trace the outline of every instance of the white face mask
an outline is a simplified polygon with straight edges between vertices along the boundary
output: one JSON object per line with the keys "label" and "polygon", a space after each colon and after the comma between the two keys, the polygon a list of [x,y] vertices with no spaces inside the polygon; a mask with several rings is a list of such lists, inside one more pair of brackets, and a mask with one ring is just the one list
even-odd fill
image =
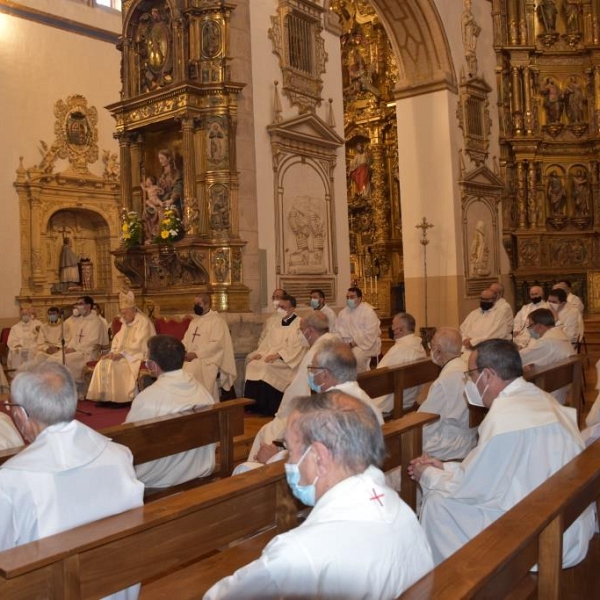
{"label": "white face mask", "polygon": [[21,319],[23,323],[28,323],[30,320],[30,315],[24,314],[26,315],[22,315]]}
{"label": "white face mask", "polygon": [[550,302],[549,300],[548,304],[551,310],[555,311],[553,312],[558,312],[559,310],[560,304],[556,302]]}
{"label": "white face mask", "polygon": [[277,300],[273,300],[272,303],[274,309],[277,310],[279,306],[279,300],[275,299]]}
{"label": "white face mask", "polygon": [[279,315],[283,317],[285,317],[285,314],[286,316],[288,312],[286,309],[279,307],[276,310]]}
{"label": "white face mask", "polygon": [[77,308],[73,308],[72,312],[72,316],[75,317],[79,317],[80,315],[81,314],[79,309]]}
{"label": "white face mask", "polygon": [[465,385],[464,392],[465,396],[469,404],[476,406],[485,407],[483,400],[483,396],[486,392],[488,388],[487,384],[482,394],[481,395],[477,387],[477,384],[484,372],[481,372],[475,384],[470,378]]}

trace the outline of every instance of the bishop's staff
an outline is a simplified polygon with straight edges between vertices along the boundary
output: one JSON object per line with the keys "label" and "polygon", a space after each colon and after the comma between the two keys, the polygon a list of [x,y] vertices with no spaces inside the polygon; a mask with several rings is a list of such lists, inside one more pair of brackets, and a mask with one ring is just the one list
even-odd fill
{"label": "bishop's staff", "polygon": [[425,318],[425,327],[429,326],[428,325],[428,321],[427,278],[427,256],[426,247],[429,243],[429,240],[427,238],[427,230],[433,227],[433,224],[427,222],[426,217],[423,217],[421,223],[417,224],[415,228],[421,229],[421,236],[420,243],[423,247],[424,275],[424,296]]}

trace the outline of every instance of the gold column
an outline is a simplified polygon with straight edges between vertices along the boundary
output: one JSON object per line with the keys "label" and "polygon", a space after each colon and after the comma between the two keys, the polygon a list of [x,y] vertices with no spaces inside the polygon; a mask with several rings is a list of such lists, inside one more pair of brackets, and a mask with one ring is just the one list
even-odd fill
{"label": "gold column", "polygon": [[532,106],[531,89],[531,69],[526,65],[523,69],[524,97],[525,112],[524,119],[525,135],[532,135],[533,133],[534,122]]}
{"label": "gold column", "polygon": [[513,122],[514,131],[515,135],[521,135],[523,127],[522,100],[521,93],[522,95],[520,72],[520,67],[511,67],[512,89],[512,94],[511,98],[512,102]]}
{"label": "gold column", "polygon": [[594,107],[595,119],[596,135],[600,134],[600,66],[594,66],[594,94],[595,102]]}
{"label": "gold column", "polygon": [[45,278],[42,271],[41,232],[40,227],[35,225],[39,225],[42,221],[42,204],[40,198],[40,188],[32,189],[31,204],[31,224],[33,225],[30,229],[31,243],[31,260],[33,287],[36,288],[43,285]]}
{"label": "gold column", "polygon": [[536,229],[538,221],[539,209],[537,201],[537,187],[535,162],[530,160],[527,176],[528,187],[527,194],[527,213],[530,229]]}
{"label": "gold column", "polygon": [[[196,193],[196,165],[194,142],[194,135],[195,123],[193,118],[187,117],[182,119],[182,150],[184,158],[183,167],[183,220],[186,233],[191,236],[195,236],[199,235],[201,226],[204,222],[203,215],[205,211],[205,206],[199,208]],[[206,229],[201,232],[206,234]]]}
{"label": "gold column", "polygon": [[128,134],[124,133],[119,133],[114,136],[118,139],[120,152],[121,184],[121,207],[131,211],[133,208],[131,204],[131,191],[132,187],[131,170],[132,166],[131,161],[131,157],[130,138]]}
{"label": "gold column", "polygon": [[519,229],[526,229],[526,174],[523,161],[517,161],[517,194],[516,198],[518,211]]}
{"label": "gold column", "polygon": [[526,45],[528,42],[528,34],[525,9],[525,4],[524,0],[520,0],[518,3],[518,7],[519,25],[518,24],[519,32],[519,41],[520,45]]}
{"label": "gold column", "polygon": [[509,44],[514,46],[518,45],[519,41],[518,36],[518,17],[517,0],[507,0],[508,26]]}

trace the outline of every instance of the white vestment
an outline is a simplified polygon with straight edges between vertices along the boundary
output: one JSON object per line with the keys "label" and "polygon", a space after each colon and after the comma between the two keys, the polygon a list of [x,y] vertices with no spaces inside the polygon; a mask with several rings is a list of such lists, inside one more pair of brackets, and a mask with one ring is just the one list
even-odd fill
{"label": "white vestment", "polygon": [[[143,505],[144,485],[135,478],[130,449],[113,442],[74,419],[48,427],[41,432],[34,442],[0,467],[0,549],[8,549]],[[111,598],[128,599],[138,598],[139,584],[110,596]]]}
{"label": "white vestment", "polygon": [[[393,367],[420,360],[426,359],[427,355],[423,347],[421,338],[415,334],[411,333],[396,340],[394,344],[387,352],[379,363],[377,368],[389,367]],[[392,412],[394,408],[394,393],[389,394],[373,399],[373,401],[380,409],[384,414]],[[409,410],[414,404],[422,386],[416,386],[403,391],[403,406],[404,410]]]}
{"label": "white vestment", "polygon": [[329,332],[334,332],[336,326],[337,320],[337,316],[334,310],[330,308],[326,303],[325,305],[319,309],[315,309],[323,313],[327,317],[329,328]]}
{"label": "white vestment", "polygon": [[138,311],[131,323],[122,323],[121,327],[113,339],[111,346],[111,353],[124,355],[118,360],[104,358],[99,361],[95,367],[86,397],[90,400],[109,401],[119,403],[131,402],[137,393],[137,380],[141,363],[147,356],[147,343],[150,337],[156,335],[154,324],[147,316]]}
{"label": "white vestment", "polygon": [[20,321],[11,327],[7,342],[9,350],[7,362],[8,367],[12,369],[18,369],[21,365],[29,360],[33,359],[37,351],[39,333],[43,324],[38,319],[32,319],[27,323]]}
{"label": "white vestment", "polygon": [[347,394],[360,400],[372,408],[379,424],[383,425],[384,421],[381,410],[359,385],[357,381],[350,381],[344,382],[331,387],[326,391],[339,390]]}
{"label": "white vestment", "polygon": [[572,344],[575,344],[582,339],[584,332],[583,319],[581,314],[577,309],[566,303],[555,318],[556,327],[562,328]]}
{"label": "white vestment", "polygon": [[1,412],[0,413],[0,450],[9,449],[19,447],[24,445],[24,443],[19,432],[15,426],[11,418],[7,415]]}
{"label": "white vestment", "polygon": [[[439,564],[516,504],[582,451],[584,444],[577,427],[575,410],[558,404],[553,397],[519,377],[505,388],[493,402],[489,412],[479,427],[479,442],[462,463],[446,462],[443,469],[427,467],[420,478],[424,499],[421,521],[432,549],[435,563]],[[588,507],[566,532],[563,541],[563,567],[574,566],[585,557],[589,540],[594,533],[595,517],[592,507]]]}
{"label": "white vestment", "polygon": [[519,310],[515,316],[513,326],[513,340],[519,348],[525,348],[530,342],[531,338],[528,330],[526,326],[527,325],[528,315],[535,310],[542,308],[549,308],[548,302],[542,301],[540,303],[536,304],[532,302],[526,304]]}
{"label": "white vestment", "polygon": [[472,450],[476,443],[477,437],[477,428],[470,428],[468,404],[464,396],[464,376],[467,366],[463,359],[459,356],[450,360],[445,364],[436,380],[432,383],[426,399],[419,408],[419,412],[425,412],[439,414],[441,419],[433,423],[426,425],[423,430],[423,452],[441,460],[462,459]]}
{"label": "white vestment", "polygon": [[505,298],[500,297],[495,303],[495,307],[502,312],[507,320],[513,321],[513,311],[511,305],[507,302]]}
{"label": "white vestment", "polygon": [[362,473],[345,479],[330,489],[319,499],[307,518],[301,525],[274,538],[263,551],[261,557],[214,585],[204,596],[204,600],[229,599],[321,598],[368,599],[378,600],[395,598],[432,568],[431,551],[413,512],[399,497],[396,492],[385,485],[382,472],[373,466]]}
{"label": "white vestment", "polygon": [[[102,348],[108,345],[108,337],[106,329],[101,321],[96,314],[91,313],[87,316],[81,316],[72,320],[72,324],[69,328],[70,338],[67,349],[73,349],[75,352],[65,353],[65,365],[69,370],[76,382],[83,382],[83,369],[87,361],[95,360],[99,355]],[[48,357],[48,360],[52,360],[58,362],[62,362],[62,353],[60,352]]]}
{"label": "white vestment", "polygon": [[381,338],[380,321],[375,311],[371,305],[363,301],[355,308],[346,307],[339,312],[335,330],[345,342],[357,344],[352,349],[357,361],[357,368],[359,373],[370,369],[370,359],[379,355],[381,350]]}
{"label": "white vestment", "polygon": [[[181,412],[196,407],[208,406],[215,403],[214,399],[208,391],[189,374],[181,369],[162,373],[154,383],[140,393],[134,400],[125,422],[133,422]],[[135,466],[138,478],[148,487],[170,487],[192,479],[209,475],[215,470],[215,443]]]}
{"label": "white vestment", "polygon": [[287,420],[291,411],[291,402],[295,397],[309,396],[311,392],[308,382],[308,373],[307,368],[310,364],[318,348],[318,345],[324,341],[334,339],[340,339],[337,335],[330,333],[326,333],[319,338],[306,352],[290,385],[285,389],[282,400],[276,413],[273,419],[263,426],[256,435],[248,456],[248,461],[253,461],[260,448],[261,444],[271,444],[274,440],[283,439],[287,424]]}
{"label": "white vestment", "polygon": [[584,311],[584,305],[580,298],[574,294],[570,292],[567,296],[567,303],[576,309],[577,309],[580,314],[583,315]]}
{"label": "white vestment", "polygon": [[183,343],[187,352],[197,353],[198,358],[184,364],[184,370],[190,373],[212,394],[216,401],[220,399],[219,385],[225,390],[230,390],[236,379],[237,373],[231,337],[227,323],[216,311],[211,310],[202,316],[197,316],[191,321],[183,339]]}
{"label": "white vestment", "polygon": [[[277,320],[270,319],[265,326],[265,334],[257,349],[248,356],[245,378],[252,381],[263,381],[280,391],[284,391],[293,378],[305,353],[305,347],[301,345],[299,325],[300,318],[296,317],[288,326],[282,325],[282,318],[277,314]],[[266,356],[277,354],[281,357],[270,363],[265,362]],[[261,355],[260,359],[251,360],[256,355]]]}
{"label": "white vestment", "polygon": [[484,311],[479,307],[469,313],[461,325],[460,329],[463,340],[469,338],[473,347],[482,341],[495,338],[510,340],[512,339],[513,322],[512,315],[509,320],[506,312],[494,306],[489,310]]}
{"label": "white vestment", "polygon": [[[532,340],[528,346],[520,351],[523,367],[530,365],[537,367],[548,366],[573,356],[576,352],[563,330],[558,327],[554,327],[546,331],[542,337],[536,340]],[[561,404],[565,404],[570,385],[567,385],[551,393]]]}

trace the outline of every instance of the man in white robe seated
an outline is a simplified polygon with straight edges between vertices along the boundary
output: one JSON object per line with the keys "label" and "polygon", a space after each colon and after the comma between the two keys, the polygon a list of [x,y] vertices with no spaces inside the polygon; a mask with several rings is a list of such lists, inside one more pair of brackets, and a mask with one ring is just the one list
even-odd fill
{"label": "man in white robe seated", "polygon": [[37,351],[38,343],[38,338],[42,323],[36,318],[34,309],[30,306],[26,306],[21,309],[21,314],[20,321],[11,327],[7,342],[7,345],[9,350],[8,355],[7,364],[10,369],[18,369],[21,365],[34,358]]}
{"label": "man in white robe seated", "polygon": [[460,329],[463,339],[463,345],[465,349],[470,350],[476,345],[482,341],[490,339],[501,339],[512,340],[513,320],[511,314],[510,319],[506,312],[501,309],[496,307],[495,293],[490,289],[484,289],[480,295],[480,306],[469,313],[461,325]]}
{"label": "man in white robe seated", "polygon": [[296,304],[295,298],[286,294],[281,297],[277,310],[278,320],[269,326],[264,337],[256,350],[248,355],[246,367],[244,397],[256,399],[256,404],[249,409],[263,415],[273,416],[278,408],[283,396],[283,392],[292,380],[305,353],[306,348],[301,341],[299,326],[299,319],[295,312]]}
{"label": "man in white robe seated", "polygon": [[530,303],[524,305],[515,315],[513,327],[513,340],[520,349],[527,347],[531,340],[530,334],[527,325],[527,316],[533,311],[539,308],[549,308],[547,302],[544,301],[543,292],[543,288],[539,286],[531,286],[529,290]]}
{"label": "man in white robe seated", "polygon": [[332,309],[326,304],[325,293],[320,289],[313,289],[310,293],[310,305],[313,310],[322,312],[327,317],[329,325],[329,331],[334,332],[337,320],[337,316],[333,309]]}
{"label": "man in white robe seated", "polygon": [[548,305],[554,314],[556,327],[562,328],[570,341],[574,346],[583,338],[584,330],[583,318],[577,309],[567,303],[567,296],[565,291],[559,287],[551,290],[548,296]]}
{"label": "man in white robe seated", "polygon": [[[536,367],[550,366],[554,363],[567,359],[577,353],[562,329],[555,326],[555,320],[552,310],[542,308],[531,312],[528,316],[527,328],[530,333],[532,340],[528,346],[520,351],[522,362],[524,369]],[[570,385],[567,385],[551,393],[560,403],[565,404]]]}
{"label": "man in white robe seated", "polygon": [[0,450],[15,448],[24,445],[23,439],[22,438],[14,424],[12,419],[6,414],[0,411]]}
{"label": "man in white robe seated", "polygon": [[154,325],[150,319],[136,308],[133,292],[119,293],[121,327],[113,339],[109,353],[101,357],[95,367],[86,397],[89,400],[96,400],[103,404],[114,403],[121,404],[131,402],[138,392],[137,380],[141,364],[147,355],[147,341],[156,333]]}
{"label": "man in white robe seated", "polygon": [[[182,412],[190,409],[212,405],[216,402],[209,392],[191,375],[183,370],[185,349],[181,341],[170,335],[156,335],[148,340],[148,369],[158,378],[154,383],[142,391],[134,400],[125,422],[133,422]],[[136,466],[137,477],[148,487],[155,488],[170,487],[196,478],[210,475],[215,469],[215,443],[145,463]]]}
{"label": "man in white robe seated", "polygon": [[[577,426],[575,409],[562,406],[550,395],[523,379],[520,355],[515,345],[505,340],[490,340],[480,343],[469,356],[465,393],[470,403],[485,406],[491,409],[480,426],[478,444],[462,463],[444,462],[426,455],[413,460],[408,473],[420,483],[424,495],[421,522],[433,551],[434,560],[437,565],[460,548],[580,453],[584,445]],[[594,533],[595,517],[592,507],[588,507],[563,536],[563,567],[573,566],[585,558],[589,540]]]}
{"label": "man in white robe seated", "polygon": [[190,323],[183,339],[183,343],[186,349],[186,361],[184,365],[184,370],[192,375],[211,393],[217,402],[220,398],[220,388],[226,391],[230,391],[235,381],[237,374],[232,342],[229,328],[225,320],[215,311],[211,309],[211,296],[205,292],[195,297],[194,310],[196,316]]}
{"label": "man in white robe seated", "polygon": [[[423,346],[421,337],[415,334],[416,324],[414,317],[408,313],[398,313],[393,318],[390,333],[395,341],[394,345],[390,348],[379,363],[377,368],[394,367],[420,360],[426,359],[427,355]],[[422,386],[415,386],[403,391],[403,409],[407,411],[412,409]],[[380,409],[384,415],[392,412],[394,407],[394,393],[385,395],[372,400]]]}
{"label": "man in white robe seated", "polygon": [[574,308],[583,316],[584,310],[584,305],[581,299],[576,295],[572,293],[572,289],[571,282],[565,279],[557,282],[553,287],[554,290],[558,288],[564,290],[567,296],[567,303]]}
{"label": "man in white robe seated", "polygon": [[431,360],[442,368],[438,378],[432,383],[426,399],[419,407],[418,411],[439,414],[441,418],[436,422],[425,426],[423,430],[423,453],[441,460],[462,459],[475,447],[477,436],[477,427],[470,428],[468,404],[464,396],[464,373],[467,366],[461,355],[462,341],[459,329],[444,327],[437,329],[431,343]]}
{"label": "man in white robe seated", "polygon": [[495,302],[495,307],[504,313],[507,320],[513,320],[513,310],[511,306],[507,301],[504,296],[505,290],[504,285],[498,282],[490,284],[490,289],[494,292]]}
{"label": "man in white robe seated", "polygon": [[266,600],[289,597],[298,598],[393,599],[432,569],[431,551],[414,513],[386,483],[379,468],[385,456],[385,446],[380,426],[369,408],[362,402],[342,392],[331,392],[296,399],[286,433],[286,443],[290,453],[285,473],[293,494],[303,503],[314,507],[302,525],[274,538],[263,551],[261,557],[214,585],[204,596],[204,600],[255,598]]}
{"label": "man in white robe seated", "polygon": [[49,356],[61,351],[63,338],[65,334],[64,325],[62,321],[60,311],[58,307],[52,306],[47,310],[47,322],[42,324],[38,339],[38,352],[36,356],[36,362],[41,362]]}
{"label": "man in white robe seated", "polygon": [[[131,451],[127,448],[115,443],[74,419],[77,402],[76,386],[68,371],[60,364],[48,361],[16,375],[12,385],[13,408],[15,421],[24,438],[31,444],[0,467],[0,550],[8,549],[143,505],[144,485],[136,479]],[[139,586],[114,594],[111,598],[136,599]]]}
{"label": "man in white robe seated", "polygon": [[371,358],[379,356],[381,349],[381,340],[380,321],[373,307],[362,299],[362,291],[357,287],[349,287],[346,296],[346,307],[339,312],[335,331],[351,348],[356,358],[359,373],[370,369]]}
{"label": "man in white robe seated", "polygon": [[[108,346],[108,337],[106,329],[97,315],[92,312],[93,300],[90,296],[83,296],[78,299],[74,309],[74,316],[69,332],[70,338],[65,351],[65,364],[71,373],[78,386],[80,397],[85,397],[85,386],[83,372],[85,364],[89,361],[97,359],[100,355],[102,348]],[[47,358],[51,361],[62,362],[62,353],[57,353]]]}

